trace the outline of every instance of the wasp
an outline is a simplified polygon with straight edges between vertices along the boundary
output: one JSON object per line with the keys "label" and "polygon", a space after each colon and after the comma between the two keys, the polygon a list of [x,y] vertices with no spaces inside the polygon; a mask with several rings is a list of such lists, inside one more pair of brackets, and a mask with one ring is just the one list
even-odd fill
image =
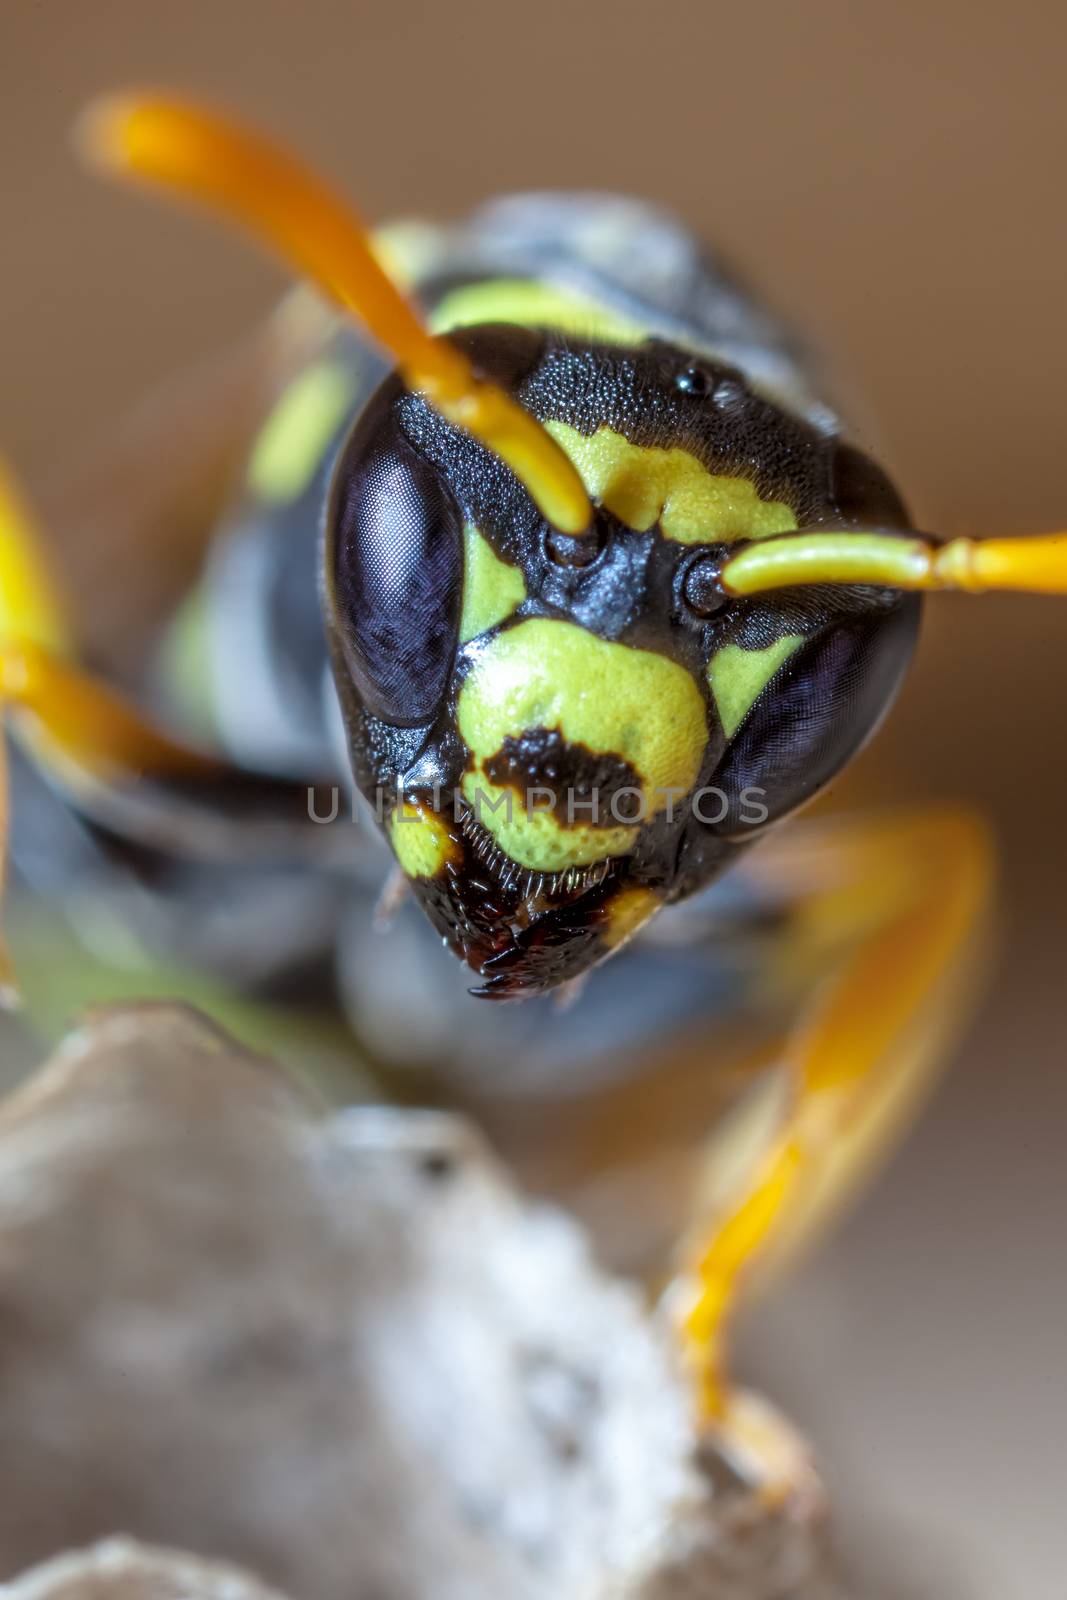
{"label": "wasp", "polygon": [[[649,206],[608,196],[530,195],[493,202],[453,229],[410,225],[372,235],[347,203],[285,151],[218,114],[164,97],[104,100],[85,121],[83,146],[98,169],[176,191],[241,224],[320,291],[300,304],[315,349],[278,397],[250,451],[244,492],[214,538],[201,591],[196,667],[210,658],[216,749],[193,748],[80,664],[27,510],[9,484],[0,521],[0,693],[17,765],[15,868],[41,895],[63,898],[76,880],[137,886],[121,905],[134,921],[145,898],[193,914],[199,960],[269,988],[316,940],[335,947],[349,906],[377,892],[384,870],[367,815],[391,850],[394,879],[424,914],[423,934],[357,936],[357,1017],[385,1007],[386,1027],[433,1049],[482,1050],[504,1072],[532,1029],[454,993],[427,930],[466,970],[477,1001],[519,1001],[543,1050],[583,1051],[582,1030],[615,1045],[707,1006],[708,969],[688,970],[686,998],[646,950],[683,962],[715,885],[734,881],[755,846],[755,881],[789,907],[789,941],[819,953],[822,979],[774,1051],[787,1090],[693,1234],[673,1302],[703,1415],[735,1441],[761,1432],[726,1376],[725,1329],[754,1269],[809,1229],[902,1117],[939,1052],[947,992],[962,972],[989,898],[993,854],[981,820],[951,808],[820,828],[800,852],[776,828],[819,793],[871,736],[889,709],[915,647],[923,594],[947,590],[1067,592],[1067,536],[942,541],[914,530],[898,491],[815,390],[792,338],[675,222]],[[339,774],[361,802],[352,827],[325,827],[338,813],[312,786]],[[244,931],[220,956],[205,907],[221,900]],[[546,1012],[543,999],[593,974],[572,1011]]]}

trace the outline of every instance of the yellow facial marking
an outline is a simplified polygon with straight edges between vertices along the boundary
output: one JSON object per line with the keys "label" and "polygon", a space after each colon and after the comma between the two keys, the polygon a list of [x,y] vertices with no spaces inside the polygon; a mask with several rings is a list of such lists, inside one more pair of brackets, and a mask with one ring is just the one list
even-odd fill
{"label": "yellow facial marking", "polygon": [[444,297],[430,317],[430,328],[438,334],[477,324],[500,322],[528,327],[551,327],[575,336],[621,344],[641,344],[649,334],[640,324],[581,294],[533,281],[518,279],[503,279],[459,287]]}
{"label": "yellow facial marking", "polygon": [[648,888],[633,887],[619,891],[606,907],[607,916],[604,939],[609,948],[615,949],[624,943],[662,907],[662,900],[656,892]]}
{"label": "yellow facial marking", "polygon": [[526,598],[527,592],[523,574],[519,569],[501,560],[475,526],[468,522],[464,528],[464,563],[463,596],[459,640],[463,644],[506,619]]}
{"label": "yellow facial marking", "polygon": [[781,666],[804,641],[805,635],[791,634],[762,649],[750,650],[727,644],[713,655],[708,666],[708,677],[726,737],[732,737],[763,689]]}
{"label": "yellow facial marking", "polygon": [[289,504],[308,488],[333,434],[339,427],[353,399],[353,377],[343,365],[330,359],[315,363],[289,386],[282,395],[263,428],[253,449],[248,472],[248,485],[259,498],[271,504]]}
{"label": "yellow facial marking", "polygon": [[[499,787],[479,772],[467,772],[461,780],[461,791],[476,816],[510,860],[534,872],[557,873],[628,853],[637,837],[638,828],[631,826],[596,827],[580,819],[588,814],[576,809],[574,827],[556,818],[536,796],[528,806],[514,789]],[[601,814],[611,816],[605,804]]]}
{"label": "yellow facial marking", "polygon": [[[536,871],[555,871],[626,852],[637,835],[635,826],[613,826],[609,803],[601,800],[602,827],[586,826],[590,814],[575,807],[575,827],[544,810],[527,817],[527,808],[513,791],[492,784],[481,770],[482,764],[499,750],[507,736],[518,740],[528,728],[557,729],[566,741],[625,759],[639,776],[645,812],[651,817],[689,791],[696,782],[707,741],[706,705],[691,674],[662,655],[599,639],[576,625],[550,619],[530,619],[493,639],[463,684],[457,710],[458,729],[472,755],[472,770],[463,781],[466,798],[483,795],[480,819],[511,858]],[[566,791],[561,792],[565,819]]]}
{"label": "yellow facial marking", "polygon": [[603,505],[629,527],[645,532],[657,524],[664,536],[684,544],[761,538],[797,529],[796,515],[784,502],[762,500],[748,478],[711,474],[694,456],[681,448],[639,447],[605,425],[588,437],[564,422],[549,420],[544,425],[572,460],[591,498]]}
{"label": "yellow facial marking", "polygon": [[438,816],[413,801],[407,800],[394,811],[390,826],[390,837],[393,850],[404,873],[411,878],[432,878],[442,871],[449,861],[458,861],[460,853],[445,824]]}

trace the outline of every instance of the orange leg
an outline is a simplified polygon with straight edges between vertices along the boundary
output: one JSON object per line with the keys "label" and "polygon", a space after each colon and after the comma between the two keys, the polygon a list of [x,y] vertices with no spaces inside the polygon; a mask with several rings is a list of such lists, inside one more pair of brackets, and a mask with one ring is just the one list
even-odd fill
{"label": "orange leg", "polygon": [[935,812],[898,819],[846,826],[810,851],[786,845],[787,869],[818,884],[798,904],[794,937],[840,947],[843,930],[851,938],[784,1048],[787,1092],[758,1149],[693,1234],[684,1275],[673,1291],[685,1351],[696,1381],[702,1416],[759,1476],[761,1455],[772,1478],[783,1459],[751,1399],[732,1390],[726,1374],[726,1343],[732,1312],[768,1269],[810,1235],[865,1171],[904,1120],[943,1053],[977,930],[988,902],[992,873],[991,847],[982,823],[962,812]]}
{"label": "orange leg", "polygon": [[73,765],[88,778],[111,783],[132,780],[147,772],[165,776],[205,776],[220,770],[217,762],[167,738],[117,693],[72,664],[34,644],[0,644],[0,705],[15,713],[31,738],[46,743],[54,759]]}

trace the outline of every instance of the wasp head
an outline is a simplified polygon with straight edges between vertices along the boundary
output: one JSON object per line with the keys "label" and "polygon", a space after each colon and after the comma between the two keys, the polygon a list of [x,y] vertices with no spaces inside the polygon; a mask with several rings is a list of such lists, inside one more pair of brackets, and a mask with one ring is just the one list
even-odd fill
{"label": "wasp head", "polygon": [[609,954],[661,906],[703,887],[748,842],[819,789],[873,730],[895,692],[914,644],[919,602],[891,590],[835,584],[732,599],[719,580],[725,558],[740,545],[807,527],[906,526],[906,515],[886,479],[859,453],[753,392],[735,370],[699,362],[666,344],[581,346],[515,327],[482,326],[457,337],[470,363],[538,420],[575,464],[595,509],[591,526],[576,536],[555,529],[507,465],[393,378],[356,423],[336,466],[327,517],[326,598],[331,649],[358,785],[379,810],[397,858],[433,923],[483,981],[477,993],[506,999],[547,990]]}

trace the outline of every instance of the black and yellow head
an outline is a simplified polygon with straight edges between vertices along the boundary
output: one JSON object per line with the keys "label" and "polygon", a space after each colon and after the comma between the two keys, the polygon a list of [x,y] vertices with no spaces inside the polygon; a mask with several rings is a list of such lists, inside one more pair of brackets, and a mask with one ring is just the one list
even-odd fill
{"label": "black and yellow head", "polygon": [[441,934],[484,979],[480,993],[507,998],[547,990],[608,954],[661,905],[701,887],[748,842],[815,792],[871,733],[891,699],[915,643],[919,591],[1014,589],[1067,594],[1067,535],[940,542],[906,532],[907,518],[890,484],[862,455],[752,391],[738,372],[696,361],[668,344],[584,345],[507,326],[476,326],[451,339],[435,336],[383,270],[360,219],[326,184],[258,133],[182,101],[134,95],[96,105],[82,132],[95,165],[193,196],[248,228],[359,319],[399,368],[356,424],[339,459],[327,514],[326,626],[357,779],[365,794],[388,796],[385,824],[400,862]]}
{"label": "black and yellow head", "polygon": [[813,794],[867,738],[891,700],[913,649],[919,601],[884,588],[814,586],[730,599],[719,581],[724,559],[742,543],[822,526],[906,527],[905,513],[889,483],[864,457],[752,392],[737,372],[702,362],[666,344],[578,346],[554,336],[503,325],[469,329],[456,339],[474,366],[537,418],[575,464],[596,510],[593,525],[578,537],[559,534],[501,460],[392,379],[356,424],[337,462],[327,518],[326,619],[357,780],[365,795],[385,805],[385,825],[397,858],[435,926],[484,981],[478,993],[505,998],[540,992],[578,974],[615,948],[659,907],[703,887],[749,840]]}

